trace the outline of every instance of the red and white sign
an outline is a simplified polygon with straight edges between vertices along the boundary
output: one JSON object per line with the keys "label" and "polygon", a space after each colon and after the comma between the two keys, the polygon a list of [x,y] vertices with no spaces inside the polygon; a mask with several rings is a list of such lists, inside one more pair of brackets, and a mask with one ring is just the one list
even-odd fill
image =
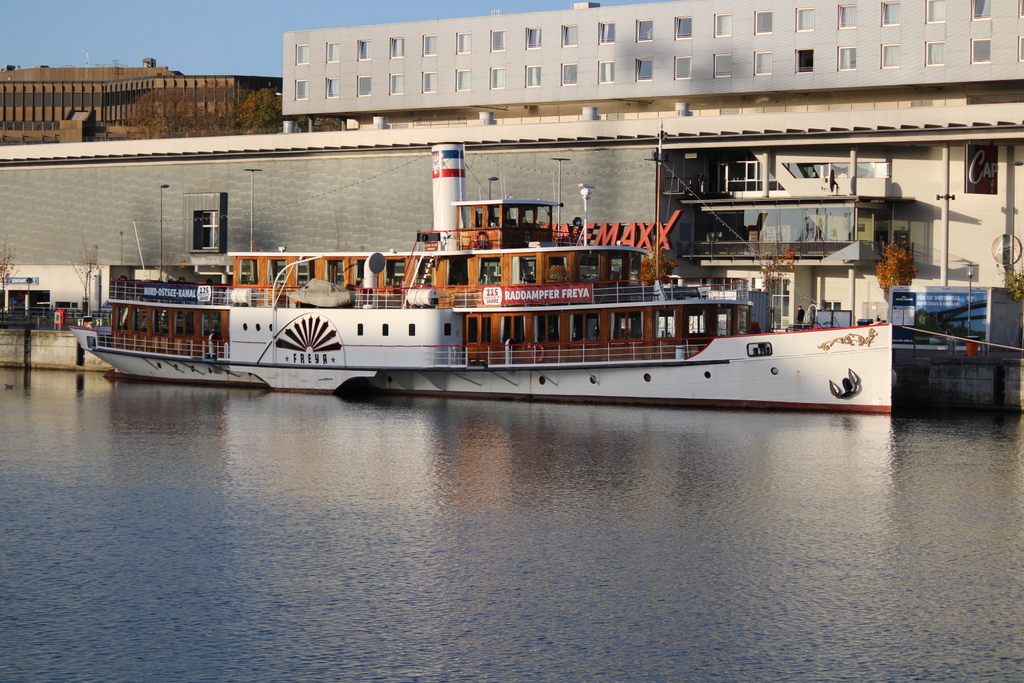
{"label": "red and white sign", "polygon": [[965,147],[965,193],[994,195],[998,193],[998,147],[968,144]]}
{"label": "red and white sign", "polygon": [[482,303],[486,306],[519,306],[554,304],[581,303],[593,303],[593,287],[591,283],[574,283],[562,285],[532,285],[488,286],[483,288],[482,295]]}

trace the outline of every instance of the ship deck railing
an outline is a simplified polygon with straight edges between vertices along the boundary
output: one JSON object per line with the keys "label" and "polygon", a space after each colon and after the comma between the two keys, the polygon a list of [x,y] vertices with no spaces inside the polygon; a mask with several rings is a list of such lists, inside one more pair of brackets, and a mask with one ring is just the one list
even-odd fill
{"label": "ship deck railing", "polygon": [[[347,356],[354,359],[368,358],[368,362],[354,361],[354,367],[373,367],[372,357],[404,357],[397,367],[412,369],[458,369],[574,365],[644,363],[686,360],[705,348],[710,341],[708,337],[687,337],[631,340],[554,342],[540,343],[514,342],[484,345],[346,345]],[[119,330],[97,334],[96,349],[144,355],[182,361],[232,362],[231,343],[225,340],[179,337],[128,332]],[[419,352],[395,356],[395,352]]]}
{"label": "ship deck railing", "polygon": [[196,360],[225,360],[229,354],[229,344],[225,340],[193,337],[178,337],[127,332],[119,330],[97,334],[97,348],[101,349]]}
{"label": "ship deck railing", "polygon": [[[505,307],[578,305],[582,303],[607,304],[637,303],[656,301],[676,301],[688,299],[713,299],[748,300],[748,293],[742,283],[706,284],[701,281],[670,279],[660,284],[646,284],[635,281],[585,282],[593,287],[593,299],[574,304],[534,302],[513,304]],[[145,282],[125,281],[113,281],[110,285],[110,298],[116,301],[143,302],[151,304],[183,304],[206,306],[243,306],[261,308],[289,308],[298,307],[287,296],[297,288],[273,288],[258,286],[213,286],[209,300],[183,301],[178,298],[161,299],[144,295]],[[469,286],[425,287],[408,287],[348,288],[353,295],[351,306],[358,308],[381,309],[396,309],[418,307],[431,298],[420,295],[424,290],[437,292],[436,305],[442,308],[474,308],[482,306],[482,292],[490,283]],[[172,283],[187,286],[193,283]],[[555,285],[570,283],[549,283]]]}

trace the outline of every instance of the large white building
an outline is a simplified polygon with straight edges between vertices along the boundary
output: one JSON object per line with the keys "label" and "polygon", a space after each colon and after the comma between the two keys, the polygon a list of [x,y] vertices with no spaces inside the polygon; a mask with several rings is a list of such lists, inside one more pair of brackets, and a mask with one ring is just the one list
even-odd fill
{"label": "large white building", "polygon": [[293,115],[338,116],[369,122],[370,115],[388,115],[392,125],[475,119],[481,111],[502,118],[579,113],[580,106],[596,106],[604,117],[637,112],[673,110],[676,101],[694,108],[733,111],[841,103],[867,104],[878,101],[917,100],[925,107],[934,101],[1015,92],[1021,72],[1024,11],[1019,0],[835,0],[826,3],[801,0],[688,0],[602,7],[585,1],[565,10],[287,32],[283,37],[284,112]]}

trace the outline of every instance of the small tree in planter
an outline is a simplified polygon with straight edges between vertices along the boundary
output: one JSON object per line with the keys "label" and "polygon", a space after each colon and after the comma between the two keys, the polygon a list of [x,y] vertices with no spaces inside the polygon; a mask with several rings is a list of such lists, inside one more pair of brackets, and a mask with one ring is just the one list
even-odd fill
{"label": "small tree in planter", "polygon": [[792,247],[779,250],[775,244],[764,242],[753,243],[759,262],[765,290],[768,297],[768,318],[770,327],[774,325],[774,296],[778,285],[781,281],[784,273],[793,271],[797,257],[797,251]]}

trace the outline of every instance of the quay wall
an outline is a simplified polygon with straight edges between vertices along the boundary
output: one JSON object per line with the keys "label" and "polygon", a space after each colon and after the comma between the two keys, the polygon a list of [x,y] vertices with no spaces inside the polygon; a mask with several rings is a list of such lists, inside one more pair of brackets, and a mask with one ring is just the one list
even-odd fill
{"label": "quay wall", "polygon": [[1024,407],[1024,384],[1022,380],[1024,360],[1013,358],[973,357],[949,357],[898,361],[894,365],[893,404],[895,410],[911,410],[927,408],[967,409],[1021,412]]}
{"label": "quay wall", "polygon": [[8,329],[0,329],[0,366],[11,367],[28,367],[42,369],[58,369],[103,372],[110,369],[109,365],[92,355],[86,353],[80,349],[72,333],[64,331]]}

